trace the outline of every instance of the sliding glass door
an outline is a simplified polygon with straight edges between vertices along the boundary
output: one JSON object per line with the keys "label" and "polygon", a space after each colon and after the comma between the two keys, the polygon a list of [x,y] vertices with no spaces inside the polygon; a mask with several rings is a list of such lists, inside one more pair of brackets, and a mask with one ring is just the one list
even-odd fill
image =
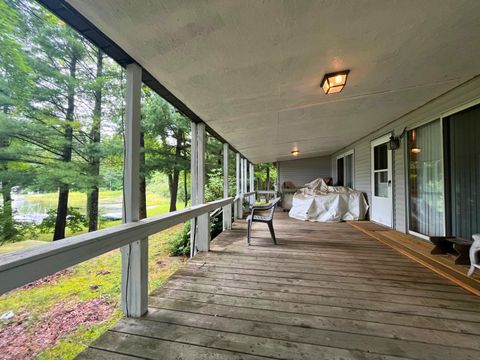
{"label": "sliding glass door", "polygon": [[409,230],[427,236],[445,236],[445,210],[444,187],[443,152],[442,141],[442,131],[440,119],[412,130],[408,132],[408,168],[409,190]]}
{"label": "sliding glass door", "polygon": [[451,212],[449,225],[450,234],[454,236],[467,239],[471,239],[472,234],[480,233],[480,113],[480,105],[473,107],[450,116],[445,123],[447,129],[448,155],[449,160],[447,163],[448,168],[449,190],[450,197],[449,200]]}

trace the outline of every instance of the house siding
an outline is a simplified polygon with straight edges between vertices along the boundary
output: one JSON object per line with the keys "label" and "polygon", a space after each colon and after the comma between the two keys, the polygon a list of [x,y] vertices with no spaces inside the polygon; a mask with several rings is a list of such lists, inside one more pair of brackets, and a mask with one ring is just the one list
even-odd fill
{"label": "house siding", "polygon": [[[370,142],[379,137],[393,132],[397,136],[401,134],[405,128],[411,129],[427,122],[432,121],[446,115],[452,111],[460,110],[464,107],[468,107],[480,100],[480,77],[478,76],[438,97],[431,101],[383,127],[332,154],[330,161],[332,170],[332,176],[336,182],[336,156],[350,150],[354,149],[355,175],[354,183],[356,189],[365,193],[370,204],[371,195],[371,165]],[[406,139],[402,138],[400,149],[393,151],[393,228],[402,232],[407,232],[407,206],[406,191],[407,193],[405,154],[406,150]]]}
{"label": "house siding", "polygon": [[327,177],[331,176],[332,169],[331,171],[330,157],[328,155],[323,157],[317,157],[278,162],[279,180],[280,186],[285,181],[291,181],[298,187],[315,179],[321,177]]}

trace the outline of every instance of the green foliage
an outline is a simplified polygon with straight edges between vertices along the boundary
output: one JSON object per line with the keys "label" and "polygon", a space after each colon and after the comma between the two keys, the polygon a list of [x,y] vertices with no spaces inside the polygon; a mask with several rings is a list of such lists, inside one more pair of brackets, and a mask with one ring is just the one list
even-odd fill
{"label": "green foliage", "polygon": [[[67,222],[66,226],[72,233],[81,232],[87,224],[87,219],[85,215],[81,214],[78,208],[72,207],[68,208]],[[56,217],[56,213],[57,213],[55,209],[51,209],[47,211],[47,216],[38,227],[39,233],[51,233],[55,226]]]}
{"label": "green foliage", "polygon": [[174,235],[169,237],[167,241],[169,254],[172,256],[186,256],[190,254],[190,222],[186,222],[183,226],[182,230]]}
{"label": "green foliage", "polygon": [[223,198],[223,169],[212,169],[207,178],[208,178],[207,185],[205,191],[205,198],[207,202],[217,200]]}
{"label": "green foliage", "polygon": [[223,219],[222,214],[220,214],[211,218],[210,221],[211,229],[210,227],[211,238],[212,240],[217,236],[223,231]]}
{"label": "green foliage", "polygon": [[272,163],[264,163],[255,166],[255,178],[257,189],[264,190],[274,190],[274,184],[276,183],[277,175],[277,170],[276,166]]}

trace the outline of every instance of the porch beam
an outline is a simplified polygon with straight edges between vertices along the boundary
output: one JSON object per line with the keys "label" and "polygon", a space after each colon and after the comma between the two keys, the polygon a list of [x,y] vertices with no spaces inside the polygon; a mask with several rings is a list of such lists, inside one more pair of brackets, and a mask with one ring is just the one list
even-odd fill
{"label": "porch beam", "polygon": [[[229,194],[229,147],[228,143],[223,143],[223,166],[224,188],[224,198],[228,198]],[[232,219],[231,209],[232,209],[231,205],[226,205],[228,206],[223,207],[223,230],[230,230],[232,226]]]}
{"label": "porch beam", "polygon": [[[140,207],[140,126],[141,101],[142,68],[135,63],[126,66],[126,103],[125,136],[124,202],[123,211],[124,223],[130,223],[139,221]],[[122,308],[127,317],[139,317],[147,312],[148,300],[148,238],[142,238],[135,241],[121,248],[122,260],[122,273],[121,296]]]}

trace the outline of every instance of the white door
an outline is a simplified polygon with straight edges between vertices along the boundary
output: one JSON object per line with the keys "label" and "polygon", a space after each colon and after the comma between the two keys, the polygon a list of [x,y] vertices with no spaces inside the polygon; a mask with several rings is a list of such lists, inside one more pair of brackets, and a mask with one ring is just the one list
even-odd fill
{"label": "white door", "polygon": [[391,135],[387,135],[371,142],[372,182],[372,196],[370,218],[373,221],[392,228],[393,195],[392,168],[392,151],[387,149],[387,144]]}

